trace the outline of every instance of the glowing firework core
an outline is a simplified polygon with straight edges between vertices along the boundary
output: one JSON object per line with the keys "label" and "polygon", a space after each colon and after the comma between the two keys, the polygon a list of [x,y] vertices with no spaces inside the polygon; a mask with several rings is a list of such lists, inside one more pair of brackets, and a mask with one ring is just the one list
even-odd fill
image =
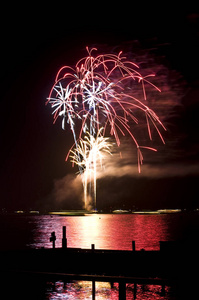
{"label": "glowing firework core", "polygon": [[[157,151],[153,148],[140,146],[132,131],[132,123],[138,124],[138,119],[134,116],[133,111],[140,110],[145,116],[149,137],[152,141],[151,124],[155,127],[163,143],[164,141],[158,126],[165,128],[154,111],[147,106],[133,94],[133,90],[129,92],[124,85],[131,80],[141,86],[144,100],[146,100],[145,84],[149,84],[157,90],[161,91],[147,79],[155,74],[150,74],[144,77],[138,72],[139,66],[123,57],[121,52],[117,55],[113,54],[109,54],[93,56],[92,52],[97,49],[94,48],[90,50],[87,47],[88,56],[79,60],[74,68],[67,66],[63,66],[58,72],[46,103],[50,103],[53,109],[54,123],[60,116],[62,119],[62,129],[65,129],[65,123],[68,123],[72,132],[74,140],[74,149],[70,149],[66,158],[67,161],[69,154],[72,159],[72,163],[78,165],[80,174],[81,174],[84,188],[84,195],[85,207],[87,204],[87,185],[89,176],[93,173],[94,196],[94,202],[96,208],[96,181],[97,161],[102,162],[103,152],[110,152],[111,145],[105,137],[108,133],[113,136],[118,146],[120,145],[120,140],[119,136],[128,134],[134,142],[137,148],[138,158],[138,169],[139,173],[143,158],[141,148],[146,148],[150,150]],[[83,139],[83,134],[86,134]]]}
{"label": "glowing firework core", "polygon": [[[70,151],[71,155],[70,156],[72,163],[77,165],[81,171],[83,184],[84,188],[84,198],[85,208],[89,207],[88,198],[87,187],[89,181],[92,188],[92,180],[93,182],[94,205],[96,208],[96,188],[97,172],[98,164],[102,169],[102,162],[105,157],[105,153],[111,154],[110,149],[112,145],[108,140],[108,138],[104,138],[101,134],[103,128],[101,128],[97,134],[96,138],[88,132],[84,139],[80,139],[79,143],[75,149]],[[83,168],[83,173],[82,171]]]}

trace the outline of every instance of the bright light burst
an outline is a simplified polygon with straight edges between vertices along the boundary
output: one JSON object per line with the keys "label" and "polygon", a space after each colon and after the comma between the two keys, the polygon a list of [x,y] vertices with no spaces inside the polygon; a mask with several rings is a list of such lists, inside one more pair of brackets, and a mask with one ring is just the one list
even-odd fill
{"label": "bright light burst", "polygon": [[96,190],[97,170],[100,166],[102,169],[102,163],[105,158],[106,154],[111,154],[110,150],[111,150],[112,145],[107,137],[106,138],[101,135],[103,128],[100,129],[95,137],[88,132],[86,132],[84,139],[80,139],[78,143],[76,148],[70,150],[70,156],[72,164],[76,164],[79,167],[81,176],[82,176],[82,180],[84,188],[84,198],[85,208],[88,208],[89,205],[88,200],[88,184],[90,181],[90,188],[91,190],[93,185],[94,205],[96,209]]}
{"label": "bright light burst", "polygon": [[[91,167],[87,166],[89,155],[92,155],[92,149],[96,144],[98,140],[106,142],[105,136],[109,134],[113,136],[118,146],[120,145],[120,136],[129,135],[134,142],[137,149],[138,159],[138,171],[140,172],[143,159],[141,149],[144,148],[155,151],[156,149],[139,145],[138,141],[133,134],[133,124],[139,124],[139,120],[135,117],[134,112],[139,110],[145,115],[148,134],[151,141],[152,135],[151,126],[154,126],[163,143],[165,142],[160,131],[160,127],[165,128],[156,113],[143,103],[146,99],[146,93],[145,86],[149,85],[160,91],[148,78],[155,76],[152,74],[143,77],[139,71],[139,66],[131,61],[122,56],[122,50],[118,55],[110,54],[98,55],[94,56],[93,52],[98,50],[94,48],[90,50],[87,47],[88,56],[79,60],[74,68],[67,66],[63,66],[58,72],[46,103],[50,103],[53,109],[54,123],[59,116],[62,120],[62,128],[64,129],[67,122],[72,132],[76,149],[72,150],[73,156],[73,163],[77,164],[81,173]],[[133,89],[130,91],[126,89],[125,83],[130,81],[137,84],[142,88],[142,99],[140,100],[133,95]],[[95,182],[95,198],[96,196],[96,179]],[[85,140],[82,137],[86,132]],[[68,159],[69,153],[66,159]]]}

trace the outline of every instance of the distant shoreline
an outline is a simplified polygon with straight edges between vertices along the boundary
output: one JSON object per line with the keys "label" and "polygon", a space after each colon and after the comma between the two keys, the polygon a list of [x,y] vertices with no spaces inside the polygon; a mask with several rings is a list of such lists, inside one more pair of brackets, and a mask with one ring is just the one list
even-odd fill
{"label": "distant shoreline", "polygon": [[1,212],[0,215],[37,215],[66,216],[84,216],[98,214],[112,214],[116,215],[125,214],[143,214],[147,215],[148,213],[149,215],[166,214],[187,213],[192,212],[199,212],[199,209],[189,210],[175,209],[171,208],[173,209],[168,209],[148,210],[127,210],[119,209],[108,212],[99,210],[101,211],[97,211],[77,210],[69,210],[47,211],[47,212],[35,210],[27,211],[20,210],[12,212]]}

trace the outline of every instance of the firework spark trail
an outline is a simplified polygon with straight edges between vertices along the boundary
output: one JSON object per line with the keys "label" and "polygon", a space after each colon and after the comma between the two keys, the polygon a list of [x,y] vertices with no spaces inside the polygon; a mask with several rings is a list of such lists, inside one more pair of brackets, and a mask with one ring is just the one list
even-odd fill
{"label": "firework spark trail", "polygon": [[[54,123],[58,117],[62,118],[62,129],[65,129],[65,123],[68,123],[72,132],[76,149],[73,155],[75,156],[74,163],[78,165],[80,173],[83,173],[89,156],[88,152],[85,157],[82,155],[83,147],[88,146],[82,138],[83,134],[89,131],[90,144],[100,136],[105,136],[108,130],[110,135],[114,137],[118,147],[120,144],[120,135],[124,135],[128,134],[134,142],[137,149],[138,165],[138,171],[140,172],[143,159],[141,148],[157,151],[154,148],[141,146],[133,133],[132,128],[131,119],[135,124],[139,124],[139,120],[135,117],[133,112],[139,110],[145,115],[149,139],[152,140],[152,134],[151,127],[153,125],[164,144],[164,140],[159,128],[160,127],[166,130],[159,118],[150,108],[132,94],[134,90],[126,92],[125,83],[131,81],[141,86],[143,100],[146,101],[146,93],[145,86],[150,85],[158,91],[161,91],[154,84],[149,81],[149,78],[155,75],[151,74],[144,76],[140,74],[138,65],[128,60],[122,55],[122,51],[117,55],[113,54],[93,55],[94,48],[90,50],[87,47],[88,56],[79,60],[74,68],[67,66],[63,66],[58,72],[51,90],[47,99],[47,103],[50,103],[53,109]],[[87,147],[84,151],[88,151],[89,147]],[[85,158],[85,165],[82,163]],[[68,159],[69,153],[65,159]],[[100,129],[103,125],[104,129]]]}
{"label": "firework spark trail", "polygon": [[96,138],[91,134],[88,131],[83,139],[80,139],[78,143],[76,148],[70,150],[70,156],[72,164],[75,164],[82,169],[84,169],[84,173],[81,172],[84,189],[84,198],[85,208],[87,208],[89,204],[87,200],[88,198],[87,192],[88,180],[92,186],[92,178],[93,178],[94,206],[96,209],[96,189],[97,171],[98,161],[100,164],[101,169],[102,167],[102,162],[105,157],[105,153],[111,154],[110,150],[112,145],[108,140],[110,138],[104,138],[102,134],[103,128],[100,128],[97,134]]}
{"label": "firework spark trail", "polygon": [[[162,140],[163,138],[158,129],[156,123],[163,127],[159,119],[143,102],[128,94],[124,93],[123,81],[131,79],[142,84],[143,92],[143,98],[146,99],[145,84],[146,83],[161,91],[147,79],[155,74],[151,74],[144,77],[138,72],[138,66],[134,63],[121,56],[122,52],[117,55],[111,54],[99,55],[95,57],[92,56],[92,51],[97,49],[91,49],[90,52],[87,48],[89,56],[81,59],[76,65],[75,69],[65,66],[60,69],[56,77],[55,83],[50,92],[47,102],[51,103],[52,107],[55,108],[53,112],[55,122],[59,116],[62,117],[62,128],[65,129],[65,120],[67,119],[74,136],[74,140],[76,140],[75,124],[75,120],[78,119],[82,121],[82,127],[77,138],[81,138],[82,132],[89,130],[95,134],[103,122],[104,117],[106,117],[110,126],[110,133],[115,136],[116,141],[119,146],[120,142],[117,132],[129,128],[128,122],[128,118],[132,119],[137,123],[136,119],[131,112],[134,108],[142,110],[146,114],[149,136],[151,139],[151,133],[149,123],[149,119],[155,126]],[[136,141],[136,147],[138,142]]]}

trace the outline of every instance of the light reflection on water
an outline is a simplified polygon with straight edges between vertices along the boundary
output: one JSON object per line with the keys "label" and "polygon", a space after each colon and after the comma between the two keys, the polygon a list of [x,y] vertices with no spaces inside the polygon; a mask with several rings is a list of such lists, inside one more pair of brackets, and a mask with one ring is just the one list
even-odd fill
{"label": "light reflection on water", "polygon": [[[88,281],[76,281],[68,283],[65,283],[61,281],[58,281],[54,283],[48,283],[46,294],[46,299],[51,300],[63,299],[78,300],[83,300],[88,299],[92,300],[92,283]],[[147,299],[154,300],[175,300],[174,295],[171,288],[166,286],[163,294],[162,286],[156,285],[137,285],[135,290],[134,284],[126,284],[126,300],[133,300],[131,299],[143,300]],[[107,282],[96,282],[95,285],[96,292],[95,297],[96,300],[119,300],[119,283],[114,283],[111,287],[111,284]]]}
{"label": "light reflection on water", "polygon": [[56,247],[61,247],[62,235],[62,227],[66,225],[67,235],[67,243],[68,247],[83,248],[90,248],[91,244],[95,244],[95,248],[100,249],[131,250],[132,248],[132,241],[135,240],[136,244],[136,250],[139,250],[143,248],[146,250],[159,250],[159,241],[166,241],[172,239],[172,235],[169,231],[169,225],[172,219],[168,220],[168,215],[110,215],[96,214],[92,215],[74,217],[52,216],[42,216],[33,218],[32,221],[34,223],[33,240],[29,246],[36,248],[44,247],[47,248],[53,247],[49,241],[49,237],[54,230],[57,238],[56,243]]}
{"label": "light reflection on water", "polygon": [[[159,241],[167,241],[179,238],[182,230],[182,224],[186,223],[184,219],[179,215],[113,215],[93,214],[93,215],[73,217],[67,216],[43,216],[39,218],[37,216],[31,220],[34,224],[33,241],[30,246],[36,248],[43,247],[47,248],[52,247],[49,238],[52,231],[55,231],[57,239],[56,242],[56,247],[61,247],[62,235],[62,226],[66,226],[67,230],[67,243],[68,247],[85,248],[90,248],[91,244],[95,244],[95,249],[105,249],[128,250],[132,250],[132,241],[135,240],[136,244],[136,250],[144,249],[147,250],[159,250]],[[46,290],[46,300],[68,299],[75,300],[92,299],[92,282],[84,281],[73,281],[66,283],[60,281],[52,283],[48,283]],[[147,299],[154,300],[176,300],[175,293],[172,293],[172,287],[165,286],[165,294],[162,293],[162,287],[157,285],[137,285],[135,291],[134,284],[126,284],[126,300],[132,299],[143,300]],[[110,283],[96,282],[96,300],[114,300],[119,299],[119,284],[115,282],[112,288]]]}
{"label": "light reflection on water", "polygon": [[[56,247],[61,247],[62,241],[62,227],[66,225],[68,247],[85,248],[90,248],[91,244],[95,244],[95,249],[131,250],[133,239],[136,243],[136,250],[144,249],[147,250],[159,250],[159,241],[167,241],[180,239],[185,232],[189,236],[196,236],[194,232],[199,226],[199,221],[198,214],[174,214],[145,215],[131,214],[127,215],[95,214],[94,215],[70,217],[70,216],[45,215],[29,216],[5,216],[0,219],[0,230],[2,243],[0,248],[7,249],[20,249],[25,247],[38,248],[44,247],[49,248],[53,247],[50,241],[51,232],[55,231],[56,237]],[[92,299],[92,282],[73,281],[68,283],[64,286],[63,282],[52,283],[48,283],[46,287],[45,298],[49,300],[62,299]],[[156,300],[162,299],[169,300],[173,300],[177,299],[172,291],[171,287],[166,287],[165,296],[161,292],[161,286],[149,285],[137,285],[137,290],[136,299],[141,300],[147,299]],[[109,283],[96,283],[96,300],[113,299],[118,299],[118,285],[116,282],[112,289]],[[127,299],[135,299],[134,294],[134,284],[127,284]]]}
{"label": "light reflection on water", "polygon": [[[62,299],[77,299],[81,300],[86,299],[92,299],[92,283],[88,281],[76,281],[64,284],[62,281],[59,281],[54,284],[50,283],[48,284],[47,293],[46,292],[47,299],[51,300]],[[96,297],[95,295],[96,300],[99,299],[103,300],[108,299],[118,299],[118,284],[113,284],[115,285],[111,288],[111,283],[100,282],[96,282]]]}

